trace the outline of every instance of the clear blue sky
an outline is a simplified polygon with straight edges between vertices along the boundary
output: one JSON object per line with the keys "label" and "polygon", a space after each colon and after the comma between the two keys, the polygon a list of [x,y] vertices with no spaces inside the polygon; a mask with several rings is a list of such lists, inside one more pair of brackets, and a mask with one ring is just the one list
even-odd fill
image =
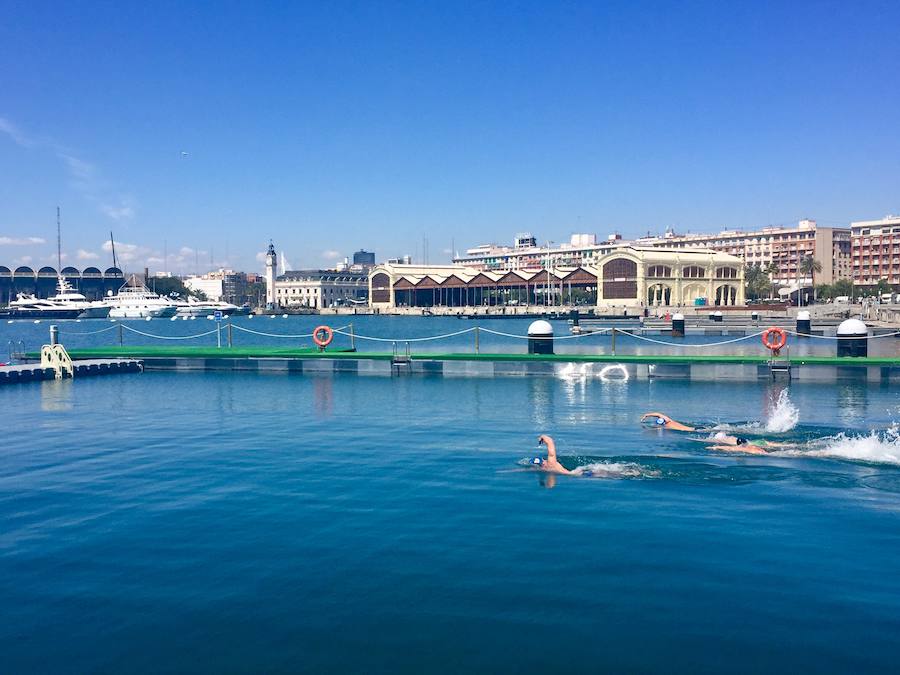
{"label": "clear blue sky", "polygon": [[165,241],[172,271],[193,271],[197,259],[253,270],[270,236],[294,267],[324,265],[363,246],[382,257],[421,253],[427,236],[431,262],[446,259],[453,239],[458,249],[489,241],[509,242],[516,231],[532,231],[542,240],[564,241],[573,232],[640,234],[673,226],[684,232],[793,222],[805,216],[834,225],[900,211],[900,50],[897,46],[900,2],[620,2],[364,2],[358,3],[0,2],[0,264],[54,258],[55,206],[62,206],[64,249],[73,265],[110,262],[102,246],[112,228],[130,265],[160,268]]}

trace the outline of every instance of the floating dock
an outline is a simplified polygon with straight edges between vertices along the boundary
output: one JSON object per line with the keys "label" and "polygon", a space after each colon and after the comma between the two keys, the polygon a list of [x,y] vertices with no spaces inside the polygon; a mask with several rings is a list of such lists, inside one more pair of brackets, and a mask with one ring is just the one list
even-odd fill
{"label": "floating dock", "polygon": [[226,371],[318,375],[341,373],[375,376],[424,375],[460,377],[533,376],[598,378],[606,380],[665,379],[751,381],[778,379],[823,382],[850,380],[878,383],[900,383],[900,358],[813,356],[773,359],[767,355],[639,355],[583,354],[421,353],[399,354],[387,352],[321,351],[301,348],[241,347],[230,348],[126,346],[71,350],[70,354],[77,364],[99,359],[108,362],[121,359],[142,364],[145,371]]}
{"label": "floating dock", "polygon": [[[90,359],[79,359],[73,360],[73,372],[75,377],[106,375],[141,372],[143,368],[142,361],[131,358],[94,358]],[[9,365],[0,367],[0,385],[36,381],[57,379],[57,370],[52,367],[44,367],[37,363],[28,363],[17,365]]]}

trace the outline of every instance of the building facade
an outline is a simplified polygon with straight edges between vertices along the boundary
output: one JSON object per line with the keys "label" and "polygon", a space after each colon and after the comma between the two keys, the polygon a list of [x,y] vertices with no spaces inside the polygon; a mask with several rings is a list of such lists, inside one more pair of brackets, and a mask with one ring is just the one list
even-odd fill
{"label": "building facade", "polygon": [[290,270],[274,279],[273,289],[274,306],[282,308],[297,308],[320,309],[351,304],[365,303],[368,287],[368,276],[364,273],[345,271],[339,272],[331,270]]}
{"label": "building facade", "polygon": [[[254,282],[249,279],[247,274],[228,269],[220,269],[203,275],[190,276],[184,279],[184,285],[191,290],[200,291],[211,301],[224,301],[238,305],[251,301],[250,284]],[[249,275],[255,278],[257,275]]]}
{"label": "building facade", "polygon": [[807,286],[813,283],[812,275],[804,273],[800,268],[804,258],[811,256],[822,265],[821,272],[815,273],[815,284],[830,284],[840,279],[850,279],[852,275],[851,260],[851,233],[849,228],[820,227],[814,220],[805,219],[800,221],[796,227],[772,227],[754,231],[731,230],[713,234],[676,235],[670,232],[663,237],[644,241],[654,246],[679,249],[699,248],[720,251],[741,258],[747,265],[773,266],[772,282],[788,286]]}
{"label": "building facade", "polygon": [[45,266],[36,270],[28,266],[10,267],[0,265],[0,304],[5,305],[19,294],[35,295],[40,298],[46,298],[56,294],[59,277],[62,276],[71,286],[91,300],[101,299],[110,292],[115,293],[126,282],[121,268],[109,267],[104,271],[96,267],[88,267],[81,271],[73,267],[65,267],[58,271],[54,267]]}
{"label": "building facade", "polygon": [[893,285],[900,284],[900,216],[890,215],[879,220],[851,222],[852,277],[855,285],[864,286],[876,285],[882,279]]}
{"label": "building facade", "polygon": [[832,283],[837,280],[852,278],[850,228],[819,227],[815,221],[806,219],[794,227],[765,228],[755,231],[725,231],[715,234],[699,234],[677,235],[670,231],[664,236],[650,236],[631,242],[625,241],[618,235],[612,235],[604,241],[598,241],[595,235],[575,234],[566,245],[538,247],[532,235],[517,235],[514,247],[489,244],[468,249],[465,256],[454,259],[454,263],[484,271],[531,270],[595,265],[598,260],[621,248],[631,246],[686,250],[713,250],[736,256],[748,264],[758,264],[764,267],[771,266],[775,270],[771,276],[774,283],[797,287],[813,284],[812,276],[801,272],[801,261],[811,255],[821,264],[822,270],[815,275],[815,284]]}
{"label": "building facade", "polygon": [[653,247],[621,246],[594,260],[590,265],[527,270],[489,271],[461,265],[428,266],[385,264],[376,266],[369,274],[369,303],[374,308],[414,307],[551,306],[585,306],[608,307],[713,305],[728,306],[744,304],[744,264],[738,257],[719,252],[692,250],[670,250]]}

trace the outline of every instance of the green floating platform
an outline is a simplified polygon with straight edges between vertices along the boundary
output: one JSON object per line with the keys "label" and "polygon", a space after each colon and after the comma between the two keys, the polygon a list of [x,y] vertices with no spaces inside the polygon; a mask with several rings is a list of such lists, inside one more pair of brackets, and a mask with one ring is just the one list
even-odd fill
{"label": "green floating platform", "polygon": [[[305,360],[314,359],[374,361],[393,361],[394,355],[389,352],[362,352],[347,350],[327,350],[322,352],[314,348],[222,347],[121,346],[68,350],[73,359],[119,358],[140,359],[300,359]],[[442,353],[422,352],[409,355],[412,361],[525,362],[571,363],[588,363],[679,364],[729,364],[770,365],[774,360],[769,355],[708,355],[564,354],[540,355],[501,353]],[[870,367],[900,367],[900,357],[861,357],[803,356],[790,358],[791,366],[809,365]],[[38,353],[28,353],[27,358],[40,358]],[[787,363],[787,359],[779,358],[774,361]]]}

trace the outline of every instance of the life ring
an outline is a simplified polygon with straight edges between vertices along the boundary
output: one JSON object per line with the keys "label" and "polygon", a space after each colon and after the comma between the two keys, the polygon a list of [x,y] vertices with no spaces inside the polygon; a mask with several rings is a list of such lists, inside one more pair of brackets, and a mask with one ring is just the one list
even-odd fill
{"label": "life ring", "polygon": [[762,333],[762,342],[766,348],[770,349],[776,356],[780,350],[784,347],[787,341],[787,336],[785,331],[779,327],[770,327]]}
{"label": "life ring", "polygon": [[[329,345],[332,342],[334,334],[333,330],[328,325],[322,325],[315,328],[312,335],[314,343],[319,347],[323,349]],[[324,334],[324,336],[320,336],[320,334]]]}

